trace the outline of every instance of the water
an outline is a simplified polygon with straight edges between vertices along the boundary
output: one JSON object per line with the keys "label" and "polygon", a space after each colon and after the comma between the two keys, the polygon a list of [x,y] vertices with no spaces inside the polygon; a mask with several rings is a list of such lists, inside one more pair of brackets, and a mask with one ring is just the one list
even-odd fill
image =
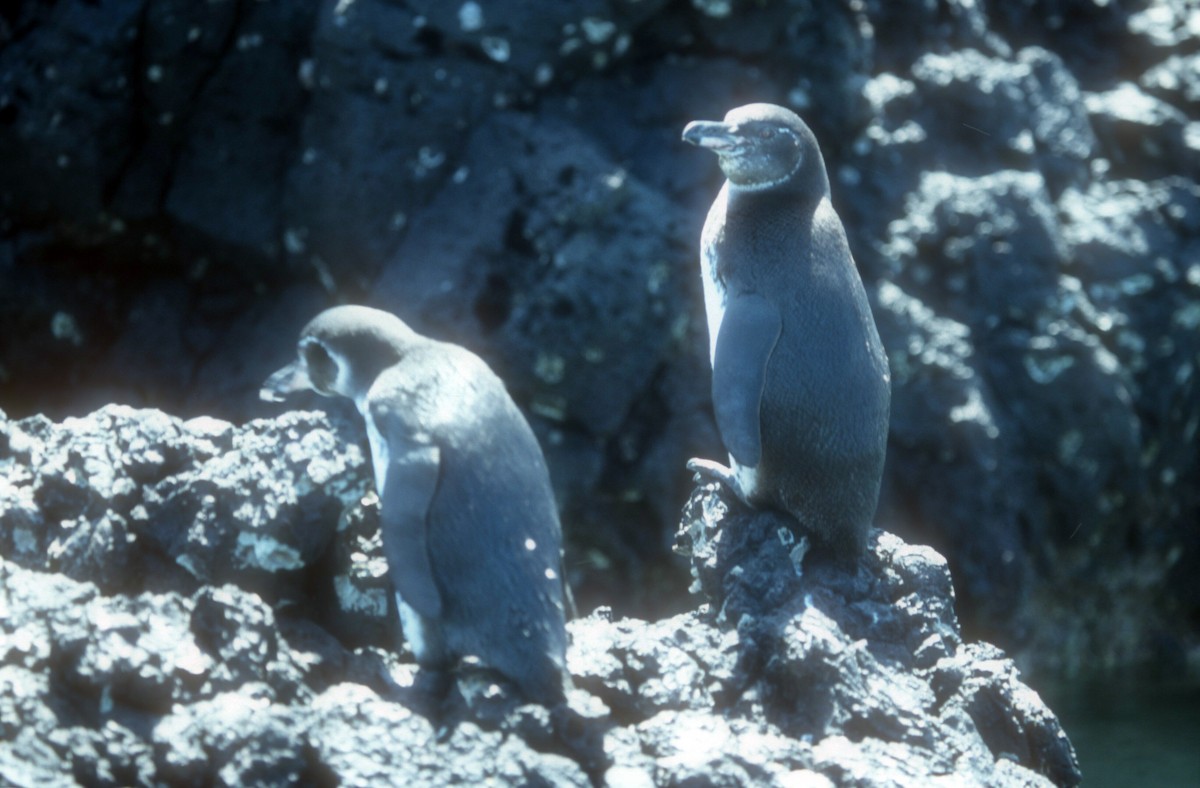
{"label": "water", "polygon": [[1062,683],[1043,692],[1042,697],[1059,717],[1077,753],[1083,774],[1083,787],[1094,788],[1139,786],[1200,788],[1200,683],[1186,683],[1118,681],[1102,682]]}

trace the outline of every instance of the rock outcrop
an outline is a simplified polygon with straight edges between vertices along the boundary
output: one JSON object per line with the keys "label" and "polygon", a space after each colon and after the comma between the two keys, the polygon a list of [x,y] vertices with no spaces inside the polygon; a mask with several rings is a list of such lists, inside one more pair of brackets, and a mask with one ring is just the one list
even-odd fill
{"label": "rock outcrop", "polygon": [[1057,720],[998,648],[961,639],[946,561],[934,551],[876,531],[868,554],[849,570],[807,558],[780,516],[751,512],[712,487],[697,488],[684,510],[676,543],[691,559],[700,609],[653,622],[615,616],[607,608],[570,623],[569,667],[575,686],[566,705],[553,709],[523,705],[501,678],[464,666],[444,702],[431,697],[409,652],[389,648],[396,639],[378,541],[376,511],[355,423],[316,412],[295,412],[237,427],[211,419],[180,420],[155,411],[110,406],[81,419],[0,421],[0,776],[11,785],[280,784],[294,785],[495,783],[530,785],[919,785],[940,778],[981,786],[1075,785],[1080,777],[1074,753]]}

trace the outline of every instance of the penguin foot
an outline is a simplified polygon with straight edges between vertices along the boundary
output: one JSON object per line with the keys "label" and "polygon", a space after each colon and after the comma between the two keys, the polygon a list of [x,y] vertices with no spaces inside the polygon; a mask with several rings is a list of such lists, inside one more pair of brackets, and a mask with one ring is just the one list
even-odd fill
{"label": "penguin foot", "polygon": [[695,482],[700,483],[706,480],[715,481],[723,485],[736,495],[740,501],[746,502],[746,497],[740,482],[732,469],[714,461],[701,458],[691,458],[687,464],[687,468],[695,473]]}

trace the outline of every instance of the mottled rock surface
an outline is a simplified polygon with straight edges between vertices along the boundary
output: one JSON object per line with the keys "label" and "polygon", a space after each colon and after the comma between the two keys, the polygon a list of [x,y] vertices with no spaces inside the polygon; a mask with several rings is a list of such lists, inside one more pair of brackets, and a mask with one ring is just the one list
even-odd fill
{"label": "mottled rock surface", "polygon": [[[712,160],[678,141],[683,124],[755,99],[796,108],[815,129],[893,367],[893,425],[879,525],[944,553],[952,570],[965,627],[1039,667],[1077,673],[1152,664],[1173,671],[1200,664],[1200,383],[1200,13],[1191,0],[721,0],[425,1],[368,0],[268,3],[241,0],[65,0],[11,4],[0,15],[0,406],[13,415],[80,416],[112,401],[240,422],[265,415],[256,388],[288,354],[297,328],[333,302],[364,301],[399,312],[421,332],[466,344],[506,380],[546,447],[570,545],[572,576],[582,602],[654,619],[687,608],[667,545],[690,487],[686,459],[721,454],[707,395],[706,335],[696,269],[699,231],[720,176]],[[125,545],[137,520],[95,514],[53,560],[84,563],[97,539]],[[175,500],[165,488],[160,505],[178,518],[159,538],[168,557],[188,545],[180,519],[200,513],[204,500]],[[67,480],[45,493],[78,520],[81,493]],[[98,582],[121,583],[123,553]],[[258,542],[263,562],[295,561]],[[196,578],[228,570],[197,563]]]}
{"label": "mottled rock surface", "polygon": [[984,643],[964,643],[953,609],[954,593],[943,557],[878,530],[857,566],[838,568],[802,557],[783,517],[749,511],[711,487],[695,489],[679,523],[678,546],[691,556],[701,608],[654,622],[614,616],[606,607],[572,623],[568,665],[575,686],[566,705],[551,709],[522,704],[504,681],[478,668],[463,667],[444,702],[432,695],[408,652],[387,647],[397,638],[387,604],[360,604],[380,589],[377,575],[354,567],[380,562],[375,506],[362,500],[368,474],[355,433],[321,413],[299,411],[237,427],[212,420],[181,421],[157,411],[109,407],[82,419],[0,421],[0,612],[0,779],[14,786],[442,784],[563,785],[924,785],[933,781],[992,786],[1076,785],[1080,777],[1073,750],[1056,719],[1001,651]]}

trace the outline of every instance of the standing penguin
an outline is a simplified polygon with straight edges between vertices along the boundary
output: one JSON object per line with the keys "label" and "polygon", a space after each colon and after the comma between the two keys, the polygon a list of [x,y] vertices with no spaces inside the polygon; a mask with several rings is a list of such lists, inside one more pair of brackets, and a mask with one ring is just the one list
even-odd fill
{"label": "standing penguin", "polygon": [[692,459],[689,468],[722,481],[749,505],[783,510],[794,516],[817,543],[843,559],[858,556],[865,548],[878,499],[888,432],[890,385],[887,360],[842,225],[831,204],[828,177],[816,139],[805,123],[791,111],[771,104],[751,104],[731,110],[722,122],[694,121],[685,128],[682,139],[715,152],[727,180],[708,213],[701,240],[701,268],[710,341],[713,404],[718,428],[731,460],[728,468],[708,460]]}
{"label": "standing penguin", "polygon": [[441,670],[463,657],[474,657],[513,680],[528,698],[551,706],[564,698],[565,632],[560,523],[545,461],[533,432],[500,380],[479,357],[460,347],[421,336],[392,314],[361,306],[339,306],[320,313],[301,331],[297,360],[270,376],[259,396],[277,402],[290,392],[311,388],[323,395],[352,398],[365,419],[381,509],[382,541],[404,634],[422,667]]}

